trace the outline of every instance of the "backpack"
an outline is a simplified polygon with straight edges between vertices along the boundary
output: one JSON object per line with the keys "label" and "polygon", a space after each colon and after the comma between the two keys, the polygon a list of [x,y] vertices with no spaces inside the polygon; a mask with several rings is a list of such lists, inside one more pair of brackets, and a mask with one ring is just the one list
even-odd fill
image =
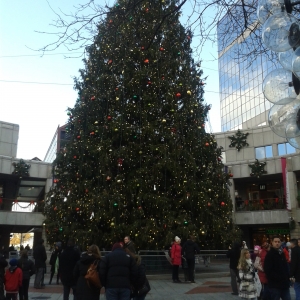
{"label": "backpack", "polygon": [[98,270],[97,271],[98,264],[98,260],[95,260],[89,267],[85,276],[86,281],[87,279],[87,284],[88,284],[90,288],[90,285],[94,285],[93,286],[101,289],[102,285],[100,280]]}

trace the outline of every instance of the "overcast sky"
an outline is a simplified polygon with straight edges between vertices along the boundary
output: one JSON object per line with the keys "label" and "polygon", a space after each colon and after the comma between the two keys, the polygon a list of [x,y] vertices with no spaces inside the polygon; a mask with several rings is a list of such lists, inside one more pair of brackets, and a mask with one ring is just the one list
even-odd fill
{"label": "overcast sky", "polygon": [[[63,125],[67,120],[66,109],[73,106],[77,97],[77,92],[73,90],[73,77],[79,76],[78,70],[83,66],[81,58],[65,59],[63,53],[67,53],[66,48],[60,48],[41,57],[38,53],[30,49],[38,49],[44,45],[54,41],[56,36],[36,33],[35,31],[44,31],[53,32],[54,28],[48,26],[55,17],[46,0],[20,0],[6,1],[2,0],[0,4],[0,120],[11,123],[19,124],[20,127],[17,158],[30,159],[36,156],[43,160],[58,125]],[[196,60],[202,59],[202,64],[204,76],[209,76],[205,88],[205,101],[213,106],[209,115],[211,127],[206,128],[210,132],[220,132],[220,126],[219,84],[218,77],[217,49],[215,45],[207,44],[204,50]],[[60,9],[65,12],[73,11],[73,5],[82,1],[75,0],[69,1],[51,0],[51,6],[56,10]],[[197,42],[195,37],[193,43]]]}

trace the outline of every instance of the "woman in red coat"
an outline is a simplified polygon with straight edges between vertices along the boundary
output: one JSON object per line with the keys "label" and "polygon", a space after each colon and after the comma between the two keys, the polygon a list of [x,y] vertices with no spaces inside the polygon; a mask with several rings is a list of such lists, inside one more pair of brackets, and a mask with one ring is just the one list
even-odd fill
{"label": "woman in red coat", "polygon": [[182,257],[182,253],[181,246],[180,247],[181,239],[177,236],[176,236],[171,249],[171,258],[173,267],[172,271],[172,275],[173,283],[180,283],[179,276],[178,278],[179,267],[181,264]]}

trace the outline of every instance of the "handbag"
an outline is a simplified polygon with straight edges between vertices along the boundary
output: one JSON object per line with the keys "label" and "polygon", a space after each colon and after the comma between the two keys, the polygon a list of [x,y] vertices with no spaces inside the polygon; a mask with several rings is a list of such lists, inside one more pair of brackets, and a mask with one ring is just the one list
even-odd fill
{"label": "handbag", "polygon": [[98,264],[98,260],[95,260],[89,267],[85,276],[86,279],[89,286],[90,288],[90,284],[98,288],[101,288],[102,286],[99,276],[98,269],[97,271]]}
{"label": "handbag", "polygon": [[262,284],[261,283],[258,275],[256,271],[255,274],[254,280],[256,289],[257,296],[260,296],[262,288]]}
{"label": "handbag", "polygon": [[145,282],[142,288],[138,290],[137,295],[138,293],[138,296],[146,295],[151,289],[150,285],[147,279],[147,277],[145,281]]}
{"label": "handbag", "polygon": [[262,272],[264,272],[261,262],[261,258],[258,256],[257,256],[254,263],[254,267],[258,270]]}

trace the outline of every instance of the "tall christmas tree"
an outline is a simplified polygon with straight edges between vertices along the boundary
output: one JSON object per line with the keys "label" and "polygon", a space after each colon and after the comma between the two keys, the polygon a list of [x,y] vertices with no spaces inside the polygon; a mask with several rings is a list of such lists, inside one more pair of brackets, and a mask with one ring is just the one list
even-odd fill
{"label": "tall christmas tree", "polygon": [[205,104],[201,65],[193,61],[191,48],[192,34],[179,23],[180,12],[174,0],[157,0],[141,1],[133,6],[129,0],[119,0],[98,28],[93,44],[87,49],[88,59],[84,60],[85,68],[80,71],[81,78],[74,81],[79,96],[74,107],[67,110],[69,118],[67,128],[70,140],[66,147],[58,154],[53,166],[54,184],[48,195],[45,207],[46,227],[49,243],[72,237],[81,245],[95,243],[104,248],[117,238],[129,234],[140,249],[158,249],[170,243],[175,235],[183,237],[193,234],[198,237],[202,244],[206,244],[219,249],[234,231],[231,218],[232,206],[228,191],[228,174],[224,173],[224,167],[221,161],[221,149],[217,146],[214,136],[205,132],[205,123],[210,106]]}

